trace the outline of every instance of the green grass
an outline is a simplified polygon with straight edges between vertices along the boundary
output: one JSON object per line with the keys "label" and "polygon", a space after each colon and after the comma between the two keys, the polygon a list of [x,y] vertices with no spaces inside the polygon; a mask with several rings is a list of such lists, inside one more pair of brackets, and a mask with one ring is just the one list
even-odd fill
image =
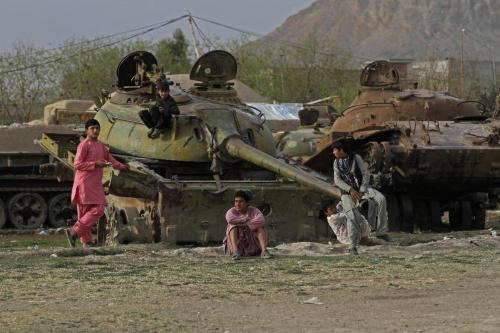
{"label": "green grass", "polygon": [[159,286],[168,286],[176,290],[189,293],[193,291],[200,292],[208,297],[219,297],[226,293],[246,294],[273,293],[287,290],[298,295],[302,294],[312,287],[332,285],[332,281],[342,281],[344,288],[357,287],[378,281],[391,281],[395,276],[405,284],[412,285],[429,278],[443,280],[459,278],[458,272],[475,273],[493,266],[500,264],[500,258],[496,251],[462,251],[458,253],[446,254],[432,254],[417,256],[399,256],[383,255],[378,257],[378,262],[374,263],[371,257],[352,258],[348,257],[279,257],[272,260],[264,261],[251,259],[234,262],[223,256],[212,258],[195,257],[189,259],[170,257],[128,255],[121,257],[105,256],[49,258],[51,257],[30,256],[19,258],[0,258],[0,274],[1,290],[10,289],[19,290],[19,283],[22,282],[24,291],[28,291],[41,281],[51,281],[52,285],[68,283],[77,278],[82,285],[111,288],[116,285],[130,285],[137,282]]}
{"label": "green grass", "polygon": [[[185,257],[172,256],[174,251],[161,245],[128,246],[87,251],[79,249],[50,249],[50,243],[46,243],[48,248],[34,252],[29,250],[13,251],[11,247],[0,250],[0,327],[5,327],[7,331],[33,331],[32,323],[36,321],[40,329],[66,331],[165,331],[167,326],[171,331],[200,331],[193,323],[182,319],[182,312],[177,312],[177,317],[170,317],[171,299],[186,302],[184,306],[189,307],[190,302],[236,302],[241,299],[276,298],[286,295],[300,300],[313,296],[323,296],[324,292],[340,290],[360,294],[374,290],[389,290],[389,295],[400,291],[413,292],[461,282],[465,279],[497,279],[500,274],[500,258],[498,250],[461,250],[450,253],[392,254],[363,255],[355,258],[346,256],[319,257],[277,256],[271,260],[245,259],[236,262],[223,255],[196,255]],[[71,317],[77,307],[82,314],[77,318]],[[59,257],[51,257],[51,253],[57,253]]]}
{"label": "green grass", "polygon": [[35,234],[19,235],[10,235],[0,234],[0,252],[7,250],[24,251],[33,251],[34,246],[38,244],[38,250],[54,248],[67,246],[67,241],[65,235],[47,235],[47,236]]}

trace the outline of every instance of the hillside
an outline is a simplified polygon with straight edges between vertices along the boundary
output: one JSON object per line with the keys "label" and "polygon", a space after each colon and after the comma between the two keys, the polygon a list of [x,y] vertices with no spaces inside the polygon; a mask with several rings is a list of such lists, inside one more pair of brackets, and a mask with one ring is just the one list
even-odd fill
{"label": "hillside", "polygon": [[461,28],[465,28],[464,39],[464,58],[471,60],[500,60],[500,0],[347,0],[318,0],[307,8],[290,17],[280,26],[262,39],[263,45],[270,41],[280,41],[299,42],[311,35],[326,43],[332,43],[349,52],[360,61],[384,58],[399,58],[428,59],[451,57],[460,58]]}

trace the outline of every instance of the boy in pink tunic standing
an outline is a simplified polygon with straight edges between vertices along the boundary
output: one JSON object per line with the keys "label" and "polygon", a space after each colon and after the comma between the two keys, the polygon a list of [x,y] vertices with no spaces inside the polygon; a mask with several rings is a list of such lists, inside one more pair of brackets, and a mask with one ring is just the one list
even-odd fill
{"label": "boy in pink tunic standing", "polygon": [[260,254],[262,258],[267,259],[271,257],[266,247],[267,239],[266,232],[264,228],[265,220],[261,211],[257,208],[249,205],[251,198],[251,193],[248,191],[240,190],[235,193],[234,200],[234,207],[228,210],[226,214],[227,227],[226,234],[224,241],[226,252],[230,254],[234,260],[238,260],[243,256],[254,256]]}
{"label": "boy in pink tunic standing", "polygon": [[120,170],[125,170],[127,166],[115,160],[108,150],[98,139],[100,129],[100,125],[98,121],[94,119],[90,119],[85,123],[86,137],[78,146],[74,164],[75,166],[75,174],[71,197],[71,202],[77,205],[77,213],[78,219],[75,225],[71,228],[66,230],[68,241],[71,247],[75,247],[76,240],[78,237],[85,248],[94,245],[91,229],[99,220],[104,213],[105,201],[102,183],[103,168],[110,165],[114,168]]}

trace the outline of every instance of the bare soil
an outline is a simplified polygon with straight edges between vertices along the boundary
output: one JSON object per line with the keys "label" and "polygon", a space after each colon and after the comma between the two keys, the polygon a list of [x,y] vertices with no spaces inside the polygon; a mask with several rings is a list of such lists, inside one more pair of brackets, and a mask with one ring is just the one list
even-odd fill
{"label": "bare soil", "polygon": [[67,248],[63,235],[0,235],[0,325],[2,332],[213,332],[435,332],[497,332],[500,324],[500,237],[492,237],[488,231],[444,234],[394,234],[395,243],[361,248],[359,257],[347,257],[344,247],[338,244],[303,243],[281,244],[271,249],[274,259],[249,258],[234,262],[223,254],[220,247],[173,248],[163,245],[132,245],[88,250]]}

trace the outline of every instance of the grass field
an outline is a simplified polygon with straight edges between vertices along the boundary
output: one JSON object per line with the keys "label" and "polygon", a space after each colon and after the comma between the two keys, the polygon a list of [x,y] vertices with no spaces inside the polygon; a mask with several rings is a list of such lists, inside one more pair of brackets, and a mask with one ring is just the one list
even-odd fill
{"label": "grass field", "polygon": [[[277,249],[272,260],[248,259],[236,262],[210,249],[204,252],[170,248],[162,245],[135,245],[89,251],[66,249],[63,236],[0,236],[0,326],[3,332],[89,332],[123,331],[128,332],[148,331],[196,332],[203,331],[225,332],[268,331],[279,332],[332,331],[333,326],[338,331],[435,331],[495,331],[500,320],[488,316],[499,310],[500,282],[500,243],[486,239],[484,235],[466,239],[478,244],[450,250],[396,251],[373,248],[356,258],[343,255],[319,256],[281,255]],[[303,304],[312,297],[318,297],[320,304]]]}

